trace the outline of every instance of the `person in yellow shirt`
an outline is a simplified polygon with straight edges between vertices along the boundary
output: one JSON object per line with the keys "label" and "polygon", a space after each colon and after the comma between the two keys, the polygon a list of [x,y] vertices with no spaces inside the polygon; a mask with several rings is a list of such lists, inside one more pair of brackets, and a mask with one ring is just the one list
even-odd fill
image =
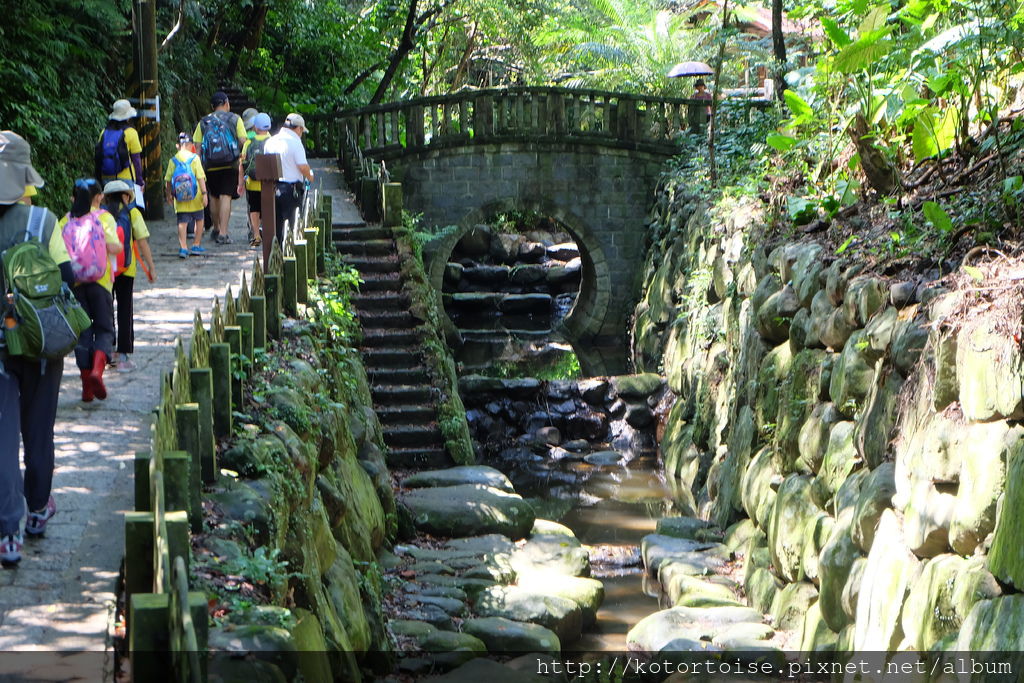
{"label": "person in yellow shirt", "polygon": [[113,287],[116,321],[116,344],[112,362],[119,372],[128,372],[136,368],[130,356],[134,348],[133,292],[138,260],[142,258],[144,271],[151,283],[156,279],[155,267],[148,241],[150,233],[143,217],[133,200],[135,190],[124,180],[113,180],[104,186],[103,193],[105,197],[104,208],[114,216],[119,228],[126,236],[126,240],[122,242],[124,259],[128,264],[119,272],[115,272]]}
{"label": "person in yellow shirt", "polygon": [[[211,98],[212,112],[202,118],[195,128],[192,138],[200,153],[210,192],[210,211],[215,239],[218,244],[230,244],[229,229],[232,200],[239,197],[237,190],[237,170],[243,144],[247,137],[245,126],[241,117],[231,112],[229,98],[224,92],[218,91]],[[217,143],[203,145],[206,138]]]}
{"label": "person in yellow shirt", "polygon": [[[169,163],[165,175],[165,185],[167,201],[174,206],[178,227],[179,257],[185,259],[191,254],[205,254],[206,250],[200,245],[204,228],[204,208],[209,202],[205,172],[198,156],[195,152],[191,136],[186,132],[180,132],[178,142],[178,151]],[[190,221],[195,223],[193,245],[189,251],[186,241],[186,231]]]}
{"label": "person in yellow shirt", "polygon": [[95,176],[102,184],[115,179],[121,179],[144,186],[144,178],[141,158],[142,148],[137,130],[131,126],[131,120],[137,116],[137,112],[125,98],[114,102],[106,127],[102,133],[96,147],[95,156]]}
{"label": "person in yellow shirt", "polygon": [[272,123],[270,116],[265,113],[258,113],[253,119],[254,136],[246,141],[244,145],[238,171],[238,193],[245,191],[249,214],[250,236],[250,246],[256,247],[261,245],[261,206],[262,198],[260,181],[255,179],[255,157],[263,153],[266,140],[270,138],[270,130]]}
{"label": "person in yellow shirt", "polygon": [[[95,398],[103,400],[108,396],[103,380],[103,371],[112,355],[115,336],[112,298],[113,276],[111,264],[108,257],[104,273],[96,282],[76,282],[72,291],[90,317],[93,324],[82,332],[75,350],[76,363],[81,373],[83,402],[90,402]],[[74,188],[74,199],[70,212],[58,221],[57,227],[62,233],[72,217],[79,218],[91,213],[98,219],[103,228],[107,254],[115,256],[123,250],[117,234],[117,225],[113,216],[101,208],[103,197],[100,184],[93,178],[76,180]],[[65,234],[64,238],[67,245],[69,237]]]}

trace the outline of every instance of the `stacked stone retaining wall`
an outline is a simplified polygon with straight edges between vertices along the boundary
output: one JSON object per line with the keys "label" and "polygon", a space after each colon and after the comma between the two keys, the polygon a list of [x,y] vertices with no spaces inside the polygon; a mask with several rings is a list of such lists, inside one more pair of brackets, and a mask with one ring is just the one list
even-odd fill
{"label": "stacked stone retaining wall", "polygon": [[793,650],[1021,649],[1024,643],[1020,628],[989,628],[995,618],[1014,625],[1024,616],[1024,600],[1015,594],[1024,583],[1024,516],[1024,428],[1024,364],[1019,341],[1019,317],[1010,325],[998,302],[971,309],[978,292],[951,291],[924,276],[904,281],[869,271],[858,253],[840,255],[806,237],[767,249],[760,244],[761,222],[753,202],[734,202],[710,208],[677,183],[668,183],[653,211],[643,293],[633,322],[633,355],[638,371],[663,373],[676,400],[663,423],[660,445],[666,469],[692,490],[693,514],[748,537],[742,575],[747,603],[763,613],[801,615],[789,624]]}

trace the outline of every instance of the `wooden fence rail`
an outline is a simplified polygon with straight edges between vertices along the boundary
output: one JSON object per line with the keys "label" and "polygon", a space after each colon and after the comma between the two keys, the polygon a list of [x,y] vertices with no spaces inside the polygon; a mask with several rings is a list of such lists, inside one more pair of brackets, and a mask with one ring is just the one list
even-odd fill
{"label": "wooden fence rail", "polygon": [[263,349],[280,334],[280,317],[286,312],[296,312],[308,297],[308,282],[324,272],[332,220],[331,198],[312,191],[287,226],[284,246],[275,241],[269,269],[264,274],[259,259],[254,260],[251,278],[244,275],[237,298],[229,287],[223,300],[214,299],[207,328],[198,309],[195,313],[189,353],[179,337],[173,369],[163,378],[150,451],[135,454],[135,510],[125,515],[125,584],[132,681],[171,680],[183,683],[205,681],[208,610],[205,593],[189,591],[190,534],[202,531],[201,488],[217,480],[215,438],[232,434],[232,411],[241,403],[241,378],[256,349]]}

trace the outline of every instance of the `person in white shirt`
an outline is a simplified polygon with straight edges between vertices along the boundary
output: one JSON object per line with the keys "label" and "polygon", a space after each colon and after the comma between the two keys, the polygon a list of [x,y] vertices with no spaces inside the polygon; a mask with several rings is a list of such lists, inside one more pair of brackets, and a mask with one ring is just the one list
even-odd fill
{"label": "person in white shirt", "polygon": [[300,207],[304,196],[305,181],[313,181],[314,175],[308,162],[301,137],[306,130],[304,119],[300,114],[292,113],[287,116],[282,127],[278,133],[267,140],[264,150],[265,154],[279,154],[281,161],[281,174],[276,187],[276,235],[279,242],[283,244],[284,238],[284,222],[294,220],[295,210]]}

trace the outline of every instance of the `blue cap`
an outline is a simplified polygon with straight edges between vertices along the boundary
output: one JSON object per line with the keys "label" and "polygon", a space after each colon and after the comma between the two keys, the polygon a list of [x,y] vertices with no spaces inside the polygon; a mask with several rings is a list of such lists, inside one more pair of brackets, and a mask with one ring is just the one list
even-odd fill
{"label": "blue cap", "polygon": [[269,130],[272,126],[272,122],[269,115],[261,112],[254,117],[254,121],[253,128],[260,130]]}

